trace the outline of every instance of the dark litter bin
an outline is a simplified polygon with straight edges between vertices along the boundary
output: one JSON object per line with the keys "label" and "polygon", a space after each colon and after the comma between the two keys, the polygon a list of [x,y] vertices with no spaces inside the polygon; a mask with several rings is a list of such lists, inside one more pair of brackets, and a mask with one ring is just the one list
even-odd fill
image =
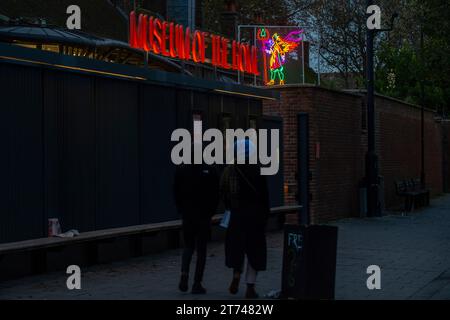
{"label": "dark litter bin", "polygon": [[337,227],[332,226],[318,225],[301,226],[297,225],[285,225],[283,256],[282,281],[282,297],[286,299],[290,298],[299,299],[334,299],[336,264],[337,240]]}

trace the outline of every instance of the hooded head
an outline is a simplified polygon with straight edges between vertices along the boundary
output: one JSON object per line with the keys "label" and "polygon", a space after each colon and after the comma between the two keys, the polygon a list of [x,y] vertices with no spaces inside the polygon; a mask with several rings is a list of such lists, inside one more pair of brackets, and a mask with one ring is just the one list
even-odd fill
{"label": "hooded head", "polygon": [[237,140],[234,145],[234,151],[235,159],[244,158],[246,163],[248,163],[250,158],[250,157],[254,156],[255,152],[256,152],[256,148],[253,142],[249,139],[243,139],[241,140]]}

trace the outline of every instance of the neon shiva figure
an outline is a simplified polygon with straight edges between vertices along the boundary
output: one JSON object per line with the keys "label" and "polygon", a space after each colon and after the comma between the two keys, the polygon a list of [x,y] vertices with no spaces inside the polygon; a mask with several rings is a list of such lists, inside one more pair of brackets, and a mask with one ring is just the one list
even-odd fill
{"label": "neon shiva figure", "polygon": [[283,64],[284,65],[286,61],[286,54],[296,49],[299,43],[302,39],[300,35],[304,30],[298,30],[290,32],[287,36],[283,38],[277,33],[274,34],[270,40],[269,34],[268,36],[268,31],[264,30],[267,35],[264,40],[260,38],[263,43],[263,49],[266,54],[270,55],[269,61],[270,73],[270,81],[265,84],[270,85],[274,85],[277,77],[278,77],[280,85],[284,85],[284,81],[285,77]]}

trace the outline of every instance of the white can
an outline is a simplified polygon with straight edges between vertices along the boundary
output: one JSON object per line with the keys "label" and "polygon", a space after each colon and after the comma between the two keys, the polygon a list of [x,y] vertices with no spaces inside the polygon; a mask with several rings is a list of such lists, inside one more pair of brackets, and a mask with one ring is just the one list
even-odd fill
{"label": "white can", "polygon": [[58,218],[49,218],[48,221],[48,237],[52,237],[57,235],[61,233],[61,227]]}

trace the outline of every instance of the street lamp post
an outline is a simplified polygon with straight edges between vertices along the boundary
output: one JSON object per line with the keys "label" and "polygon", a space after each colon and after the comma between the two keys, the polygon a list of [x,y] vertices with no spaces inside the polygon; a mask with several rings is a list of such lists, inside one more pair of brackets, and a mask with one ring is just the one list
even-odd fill
{"label": "street lamp post", "polygon": [[[366,162],[366,176],[367,198],[367,214],[369,217],[378,216],[381,214],[378,192],[378,158],[375,149],[375,125],[374,102],[374,52],[373,45],[375,33],[375,30],[367,29],[367,46],[366,50],[367,58],[367,69],[366,67],[367,75],[367,83],[366,81],[367,89],[367,109],[368,141],[367,139],[368,147],[365,160]],[[371,0],[367,0],[367,7],[371,6],[374,2]]]}
{"label": "street lamp post", "polygon": [[423,20],[423,16],[421,20],[420,33],[420,46],[421,50],[420,54],[422,70],[421,71],[421,79],[420,83],[421,97],[421,178],[420,176],[421,181],[421,185],[422,189],[425,189],[425,150],[424,127],[424,110],[425,106],[424,73],[424,43]]}
{"label": "street lamp post", "polygon": [[[374,39],[377,32],[387,32],[392,31],[395,19],[398,17],[398,13],[394,13],[391,18],[391,23],[389,28],[385,29],[367,29],[366,65],[367,79],[367,110],[368,148],[366,155],[366,178],[365,176],[367,192],[367,214],[369,217],[380,216],[381,212],[379,197],[378,157],[376,153],[375,144],[375,121],[374,98]],[[367,0],[367,8],[373,5],[373,0]]]}

